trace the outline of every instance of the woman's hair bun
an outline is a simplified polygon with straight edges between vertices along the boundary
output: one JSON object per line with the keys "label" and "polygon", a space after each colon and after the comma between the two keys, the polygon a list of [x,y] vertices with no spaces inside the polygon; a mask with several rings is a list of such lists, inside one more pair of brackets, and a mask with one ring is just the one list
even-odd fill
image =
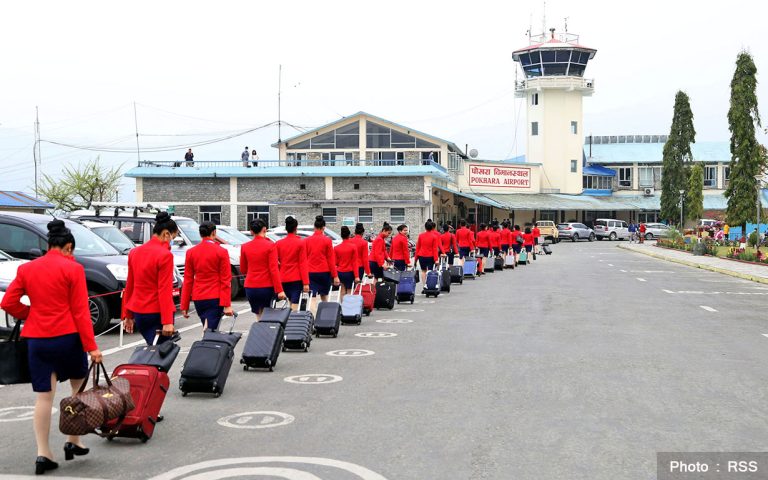
{"label": "woman's hair bun", "polygon": [[162,222],[166,222],[171,219],[170,213],[163,211],[156,214],[156,222],[160,223]]}
{"label": "woman's hair bun", "polygon": [[324,219],[323,215],[317,215],[315,218],[316,221],[320,221],[324,220]]}
{"label": "woman's hair bun", "polygon": [[58,235],[64,235],[70,233],[69,229],[65,225],[64,221],[59,219],[48,222],[47,227],[49,234]]}

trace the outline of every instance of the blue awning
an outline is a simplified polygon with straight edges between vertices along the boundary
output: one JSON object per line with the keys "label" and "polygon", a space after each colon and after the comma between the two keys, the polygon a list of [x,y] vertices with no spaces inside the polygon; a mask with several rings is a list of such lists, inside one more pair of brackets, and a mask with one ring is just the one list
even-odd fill
{"label": "blue awning", "polygon": [[616,175],[616,171],[599,165],[590,164],[583,168],[583,175],[608,176],[612,177]]}

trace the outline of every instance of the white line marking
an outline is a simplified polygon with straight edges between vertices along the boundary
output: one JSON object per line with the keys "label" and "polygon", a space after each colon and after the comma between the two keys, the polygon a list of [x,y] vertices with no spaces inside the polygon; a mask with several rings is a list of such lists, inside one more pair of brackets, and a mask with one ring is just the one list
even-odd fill
{"label": "white line marking", "polygon": [[702,305],[699,307],[707,311],[712,312],[717,312],[717,310],[711,307]]}
{"label": "white line marking", "polygon": [[768,334],[762,334],[763,336],[768,337]]}
{"label": "white line marking", "polygon": [[637,280],[642,282],[646,282],[647,281],[643,278],[641,278],[637,277]]}
{"label": "white line marking", "polygon": [[608,266],[613,267],[614,265],[609,263]]}
{"label": "white line marking", "polygon": [[625,273],[627,273],[627,271],[623,269],[621,270],[620,271],[620,272]]}
{"label": "white line marking", "polygon": [[245,314],[251,312],[251,309],[249,308],[247,308],[237,312],[239,316],[240,315]]}
{"label": "white line marking", "polygon": [[[141,340],[121,346],[123,347],[115,347],[102,352],[103,355],[110,355],[124,350],[130,348],[145,344],[145,340]],[[184,327],[177,330],[180,334],[181,333],[197,328],[201,327],[201,323],[195,323],[195,324]]]}
{"label": "white line marking", "polygon": [[669,294],[673,294],[676,292],[667,289],[663,289],[664,292]]}

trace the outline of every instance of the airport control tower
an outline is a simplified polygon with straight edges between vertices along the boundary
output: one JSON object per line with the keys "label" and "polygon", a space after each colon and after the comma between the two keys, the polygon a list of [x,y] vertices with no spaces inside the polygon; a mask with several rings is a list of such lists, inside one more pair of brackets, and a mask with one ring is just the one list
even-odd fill
{"label": "airport control tower", "polygon": [[548,33],[530,37],[529,46],[513,52],[513,60],[519,63],[525,75],[525,79],[516,83],[516,97],[526,98],[527,162],[543,164],[542,193],[582,194],[583,128],[583,116],[582,97],[591,96],[594,91],[593,79],[585,79],[584,74],[588,61],[594,57],[597,50],[581,46],[577,35],[566,33],[556,34],[554,28]]}

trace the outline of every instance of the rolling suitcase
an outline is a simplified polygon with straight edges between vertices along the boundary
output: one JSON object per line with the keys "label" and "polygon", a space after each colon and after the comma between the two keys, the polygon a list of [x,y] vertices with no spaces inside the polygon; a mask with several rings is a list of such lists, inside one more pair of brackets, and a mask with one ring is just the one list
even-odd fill
{"label": "rolling suitcase", "polygon": [[545,255],[551,255],[552,253],[551,247],[547,244],[544,244],[542,247],[543,251]]}
{"label": "rolling suitcase", "polygon": [[499,271],[504,269],[504,260],[503,258],[499,256],[494,258],[494,266],[495,270],[499,270]]}
{"label": "rolling suitcase", "polygon": [[361,285],[361,294],[363,298],[363,313],[367,316],[369,316],[375,307],[376,292],[375,281],[369,282],[371,283],[365,282]]}
{"label": "rolling suitcase", "polygon": [[182,368],[179,385],[184,397],[190,392],[211,393],[217,398],[223,393],[234,357],[234,349],[242,336],[239,332],[233,332],[236,315],[234,315],[229,333],[208,330],[204,331],[203,339],[193,343]]}
{"label": "rolling suitcase", "polygon": [[283,351],[292,350],[299,350],[308,351],[312,338],[312,334],[314,327],[314,316],[309,310],[311,298],[308,294],[302,293],[302,297],[299,306],[299,310],[290,313],[284,332],[284,336]]}
{"label": "rolling suitcase", "polygon": [[407,270],[400,272],[400,281],[402,282],[403,278],[407,278],[409,277],[413,278],[413,283],[416,284],[420,282],[420,278],[419,271],[414,265],[414,269],[410,270]]}
{"label": "rolling suitcase", "polygon": [[484,273],[495,273],[494,257],[489,256],[484,259],[483,265],[483,269]]}
{"label": "rolling suitcase", "polygon": [[390,310],[394,308],[396,297],[396,287],[394,283],[383,281],[376,284],[375,291],[375,296],[374,307],[377,309],[386,309]]}
{"label": "rolling suitcase", "polygon": [[475,257],[466,257],[463,268],[463,276],[475,279],[477,278],[478,263]]}
{"label": "rolling suitcase", "polygon": [[360,288],[353,288],[352,294],[346,294],[341,303],[341,321],[345,324],[355,324],[360,325],[362,321],[363,310],[362,283],[358,285]]}
{"label": "rolling suitcase", "polygon": [[449,267],[449,271],[451,282],[461,284],[463,283],[464,275],[464,271],[462,265],[453,265]]}
{"label": "rolling suitcase", "polygon": [[271,372],[276,364],[283,344],[283,328],[280,324],[276,323],[254,322],[250,328],[243,350],[242,357],[240,362],[246,372],[250,368],[267,368]]}
{"label": "rolling suitcase", "polygon": [[528,264],[528,255],[527,251],[523,250],[522,250],[518,256],[518,264],[520,265],[524,265]]}
{"label": "rolling suitcase", "polygon": [[402,302],[410,301],[411,304],[413,304],[415,299],[415,277],[412,275],[402,275],[396,289],[396,299],[398,304]]}
{"label": "rolling suitcase", "polygon": [[338,336],[341,319],[341,307],[338,301],[340,294],[338,287],[334,287],[329,298],[330,301],[334,293],[336,293],[336,301],[320,302],[317,307],[317,313],[315,321],[315,334],[317,338],[321,335],[333,336],[334,338]]}
{"label": "rolling suitcase", "polygon": [[276,301],[273,299],[272,306],[264,309],[261,316],[260,322],[269,323],[279,323],[284,329],[291,311],[288,307],[288,300],[283,301],[283,306],[280,308],[276,308]]}
{"label": "rolling suitcase", "polygon": [[397,284],[400,280],[401,272],[398,270],[391,268],[383,271],[383,280],[389,282]]}
{"label": "rolling suitcase", "polygon": [[515,265],[515,256],[511,251],[505,258],[504,264],[504,268],[514,269]]}
{"label": "rolling suitcase", "polygon": [[435,269],[434,269],[427,272],[423,292],[427,297],[433,296],[438,297],[440,293],[441,289],[441,272]]}
{"label": "rolling suitcase", "polygon": [[161,409],[170,386],[170,381],[166,372],[159,370],[156,366],[132,364],[122,364],[113,370],[112,376],[125,378],[129,381],[131,394],[135,406],[120,423],[118,418],[108,422],[104,430],[109,441],[117,437],[132,438],[138,438],[144,443],[152,437]]}
{"label": "rolling suitcase", "polygon": [[440,263],[440,288],[441,292],[450,293],[451,288],[452,280],[450,272],[450,268],[447,261],[448,259],[444,256]]}
{"label": "rolling suitcase", "polygon": [[152,366],[165,372],[169,371],[179,354],[181,348],[175,343],[181,338],[177,332],[168,340],[158,345],[161,332],[158,330],[156,334],[152,345],[146,345],[140,346],[135,349],[128,362],[129,364],[144,365]]}

